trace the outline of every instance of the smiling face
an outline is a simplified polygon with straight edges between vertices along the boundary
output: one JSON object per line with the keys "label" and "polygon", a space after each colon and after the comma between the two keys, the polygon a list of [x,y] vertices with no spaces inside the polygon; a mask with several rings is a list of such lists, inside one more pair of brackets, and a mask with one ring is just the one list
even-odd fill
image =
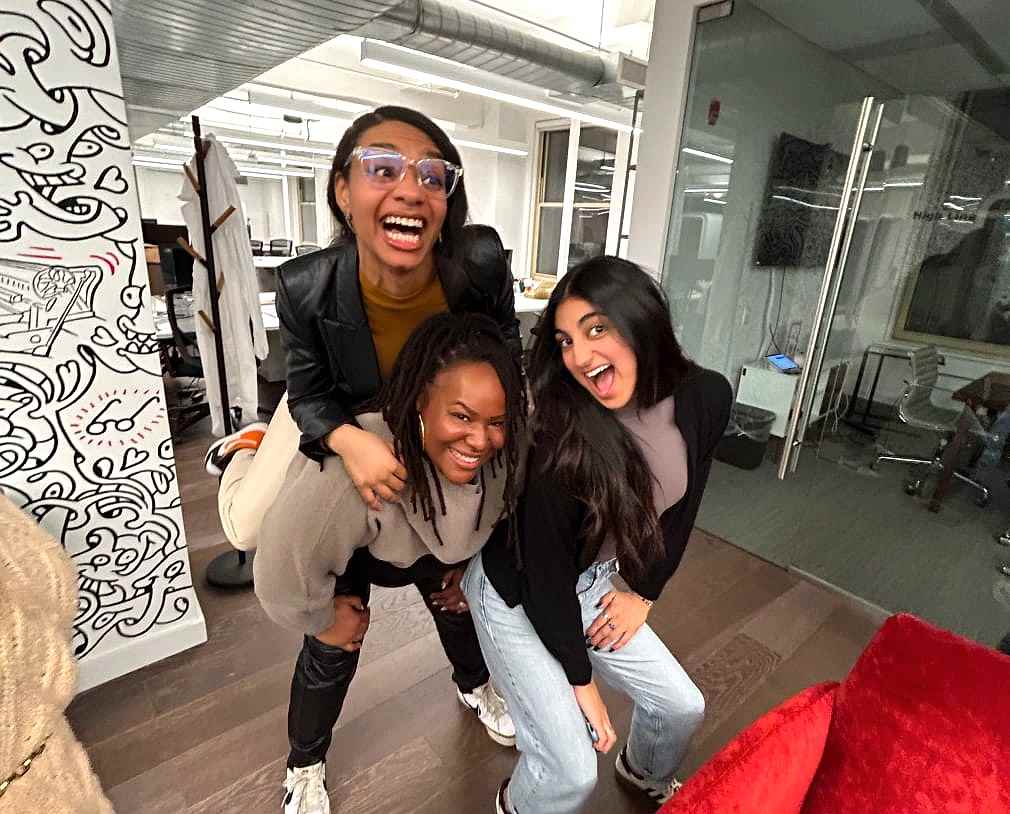
{"label": "smiling face", "polygon": [[637,361],[634,351],[610,320],[592,303],[577,297],[568,297],[558,305],[554,318],[555,337],[561,350],[563,363],[574,379],[608,409],[617,410],[627,406],[633,398],[637,383]]}
{"label": "smiling face", "polygon": [[460,362],[441,371],[426,390],[424,403],[417,406],[424,424],[424,449],[428,457],[446,479],[455,484],[464,484],[473,480],[479,471],[506,442],[506,395],[494,368],[486,362]]}
{"label": "smiling face", "polygon": [[[362,261],[397,272],[412,271],[429,260],[442,228],[447,209],[447,199],[427,192],[419,185],[415,168],[409,166],[401,181],[387,188],[380,188],[366,178],[359,161],[353,158],[345,174],[337,176],[335,191],[338,205],[350,218]],[[357,146],[384,148],[401,154],[411,160],[443,157],[431,138],[419,129],[400,121],[385,121],[362,132]]]}

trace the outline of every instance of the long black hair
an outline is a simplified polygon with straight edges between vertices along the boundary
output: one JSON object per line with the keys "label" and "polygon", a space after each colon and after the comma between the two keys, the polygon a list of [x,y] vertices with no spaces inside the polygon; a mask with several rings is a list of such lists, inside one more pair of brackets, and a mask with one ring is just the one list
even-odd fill
{"label": "long black hair", "polygon": [[640,575],[662,556],[663,550],[653,498],[653,476],[637,444],[612,411],[598,402],[566,369],[555,333],[555,312],[564,299],[576,297],[586,300],[609,319],[637,357],[637,381],[630,406],[646,410],[672,394],[678,383],[695,370],[676,340],[666,299],[657,283],[634,263],[615,257],[599,256],[579,265],[559,280],[536,328],[536,338],[530,353],[529,371],[535,409],[531,427],[540,465],[586,505],[584,565],[594,560],[607,537],[615,537],[621,564],[631,576]]}
{"label": "long black hair", "polygon": [[[432,120],[418,111],[398,106],[383,106],[358,117],[344,133],[336,149],[329,175],[327,191],[327,204],[341,227],[341,233],[337,240],[352,239],[353,232],[344,213],[337,204],[335,187],[337,178],[349,179],[349,160],[363,133],[373,127],[388,121],[398,121],[418,129],[430,138],[446,161],[462,167],[460,154],[444,131]],[[460,233],[468,217],[468,204],[464,178],[461,177],[452,195],[448,198],[446,214],[442,229],[442,239],[438,250],[450,255],[459,241]]]}
{"label": "long black hair", "polygon": [[[521,372],[496,323],[487,316],[472,313],[462,314],[441,313],[426,320],[410,336],[398,356],[391,375],[371,408],[380,411],[393,436],[395,454],[402,460],[407,473],[411,504],[415,512],[419,506],[424,519],[431,522],[439,539],[434,500],[429,484],[434,483],[441,516],[446,514],[446,506],[439,479],[424,450],[416,406],[439,373],[456,364],[465,363],[487,363],[495,370],[506,396],[505,444],[492,461],[492,467],[501,466],[504,470],[504,514],[510,517],[514,514],[519,491],[517,481],[524,444],[527,410],[526,392]],[[475,527],[479,529],[485,493],[482,468],[481,504]],[[510,537],[514,539],[514,523],[510,522]]]}

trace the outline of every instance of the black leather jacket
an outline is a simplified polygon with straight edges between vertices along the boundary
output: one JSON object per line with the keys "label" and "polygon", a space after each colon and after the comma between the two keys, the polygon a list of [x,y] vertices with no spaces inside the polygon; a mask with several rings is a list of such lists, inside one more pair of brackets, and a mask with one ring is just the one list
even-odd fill
{"label": "black leather jacket", "polygon": [[[335,428],[353,421],[356,410],[379,391],[381,379],[373,338],[366,317],[359,285],[357,252],[354,242],[346,242],[287,261],[278,269],[276,307],[286,354],[288,406],[301,432],[301,451],[317,460],[330,453],[321,441]],[[449,309],[454,313],[477,312],[490,316],[499,324],[518,361],[521,349],[511,276],[494,271],[484,277],[436,254],[437,271]]]}

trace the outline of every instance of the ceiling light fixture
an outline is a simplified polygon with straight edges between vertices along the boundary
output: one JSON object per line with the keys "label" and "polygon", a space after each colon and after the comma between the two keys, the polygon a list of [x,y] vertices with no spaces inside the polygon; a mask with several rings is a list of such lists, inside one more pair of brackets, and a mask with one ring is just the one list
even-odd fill
{"label": "ceiling light fixture", "polygon": [[[231,136],[215,133],[215,138],[222,143],[250,146],[267,147],[294,152],[301,152],[327,156],[332,158],[335,152],[335,147],[325,148],[312,147],[275,141],[268,141]],[[527,150],[502,144],[498,144],[461,139],[451,138],[452,143],[459,147],[492,152],[508,155],[523,157],[529,155]]]}
{"label": "ceiling light fixture", "polygon": [[458,147],[462,147],[467,148],[484,151],[488,151],[508,155],[524,157],[528,155],[527,150],[488,143],[472,141],[452,138],[452,143]]}
{"label": "ceiling light fixture", "polygon": [[236,165],[238,170],[244,175],[253,175],[257,174],[277,176],[313,178],[315,173],[309,172],[301,172],[293,170],[279,169],[275,170],[271,168],[261,167],[252,167],[240,165]]}
{"label": "ceiling light fixture", "polygon": [[682,152],[686,154],[705,159],[718,162],[732,165],[735,161],[730,158],[705,151],[689,147],[682,148]]}

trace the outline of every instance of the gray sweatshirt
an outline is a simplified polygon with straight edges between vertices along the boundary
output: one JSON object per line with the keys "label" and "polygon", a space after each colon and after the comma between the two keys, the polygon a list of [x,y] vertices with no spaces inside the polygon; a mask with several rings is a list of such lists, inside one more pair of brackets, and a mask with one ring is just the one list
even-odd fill
{"label": "gray sweatshirt", "polygon": [[[409,496],[376,512],[364,504],[338,456],[328,456],[321,464],[298,453],[290,465],[280,492],[266,513],[258,535],[254,571],[256,593],[269,617],[279,625],[313,636],[333,624],[335,577],[343,574],[355,549],[367,547],[374,557],[404,569],[429,553],[448,565],[470,559],[484,545],[504,507],[504,473],[498,468],[496,478],[487,464],[484,469],[486,494],[479,529],[475,529],[481,498],[479,482],[454,486],[439,475],[447,511],[443,517],[432,485],[440,543],[431,524],[411,508]],[[379,413],[358,415],[359,426],[391,442],[392,436]]]}

